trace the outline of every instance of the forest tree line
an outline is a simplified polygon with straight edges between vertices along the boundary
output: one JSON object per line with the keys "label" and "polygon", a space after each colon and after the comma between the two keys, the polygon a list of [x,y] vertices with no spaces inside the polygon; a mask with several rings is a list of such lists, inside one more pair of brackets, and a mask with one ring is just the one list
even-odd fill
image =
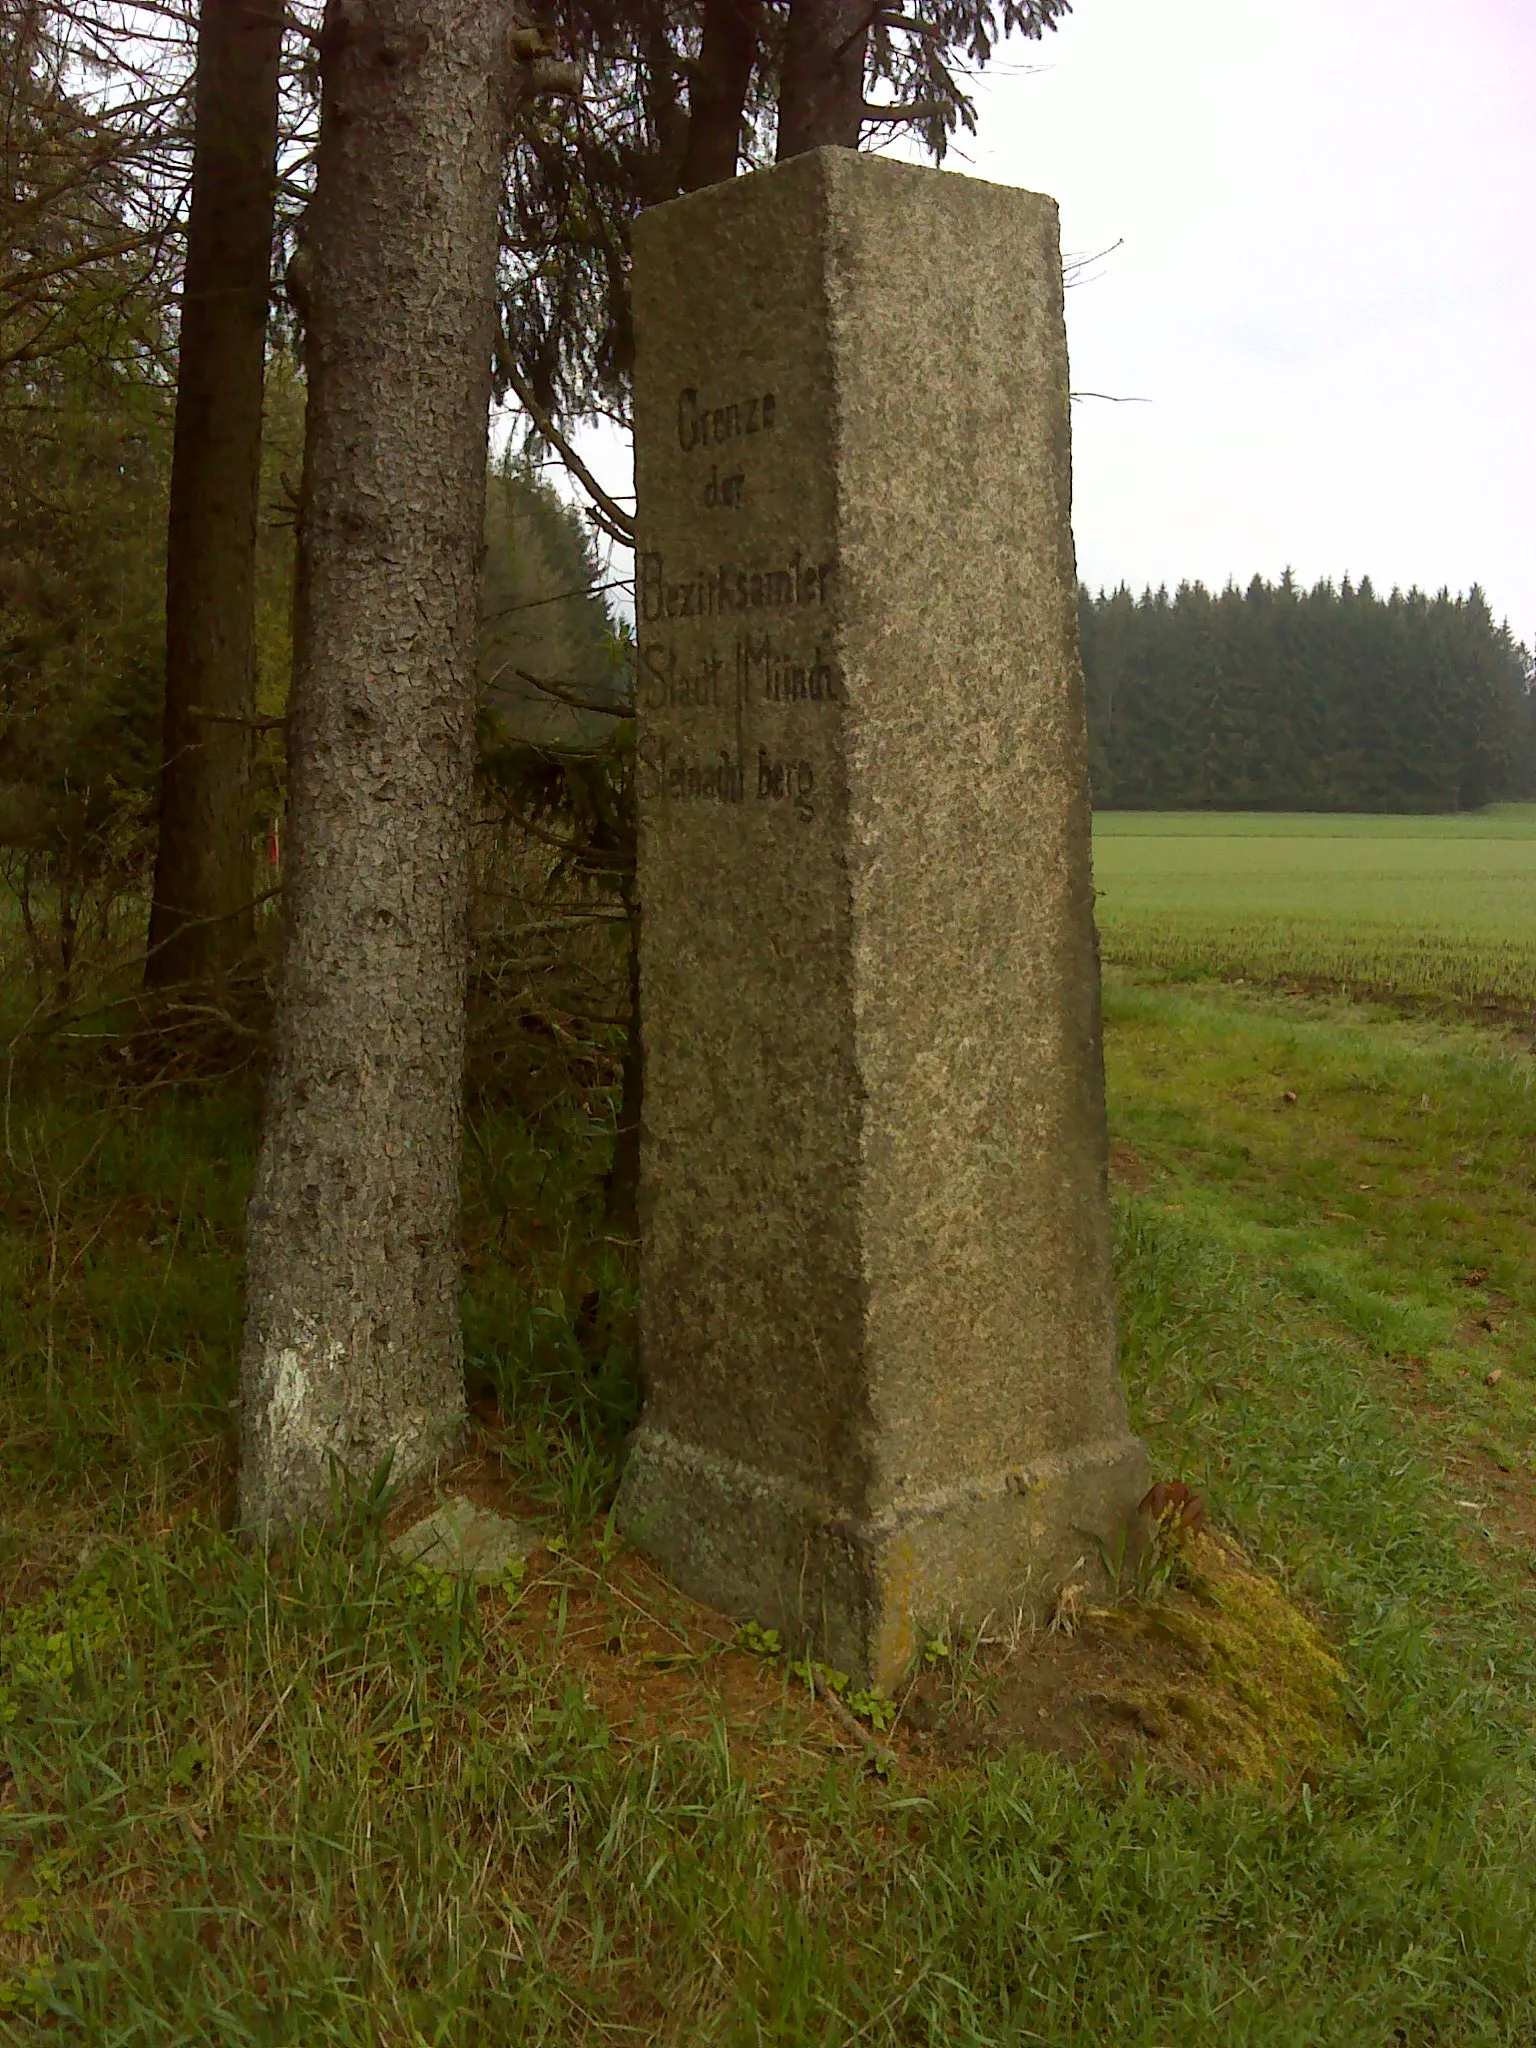
{"label": "forest tree line", "polygon": [[1452,812],[1536,791],[1536,705],[1530,654],[1492,616],[1481,588],[1460,596],[1396,590],[1381,598],[1367,578],[1302,589],[1288,571],[1276,584],[1261,579],[1213,593],[1197,582],[1135,596],[1128,590],[1078,594],[1094,800],[1102,808]]}

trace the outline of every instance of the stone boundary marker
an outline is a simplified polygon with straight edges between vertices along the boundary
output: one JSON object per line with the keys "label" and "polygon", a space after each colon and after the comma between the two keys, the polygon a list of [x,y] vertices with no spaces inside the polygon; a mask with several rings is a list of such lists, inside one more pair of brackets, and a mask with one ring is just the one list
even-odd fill
{"label": "stone boundary marker", "polygon": [[694,1596],[814,1641],[833,1662],[883,1682],[899,1675],[926,1625],[1049,1608],[1064,1581],[1093,1585],[1134,1540],[1135,1507],[1150,1477],[1116,1378],[1099,998],[1070,500],[1069,409],[1056,206],[1048,198],[846,151],[822,150],[649,211],[635,227],[639,841],[646,1080],[641,1199],[641,1344],[646,1403],[619,1495],[623,1527]]}

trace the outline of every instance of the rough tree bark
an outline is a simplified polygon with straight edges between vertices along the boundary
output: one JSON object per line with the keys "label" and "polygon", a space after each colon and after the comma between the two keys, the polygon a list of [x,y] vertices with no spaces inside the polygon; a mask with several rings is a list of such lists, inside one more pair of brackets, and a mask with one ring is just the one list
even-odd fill
{"label": "rough tree bark", "polygon": [[737,173],[745,103],[756,58],[763,17],[762,0],[704,0],[700,53],[690,79],[687,141],[679,182],[685,192],[734,177]]}
{"label": "rough tree bark", "polygon": [[308,401],[290,744],[288,930],[265,1124],[248,1221],[248,1313],[242,1367],[241,1523],[262,1539],[328,1512],[336,1486],[367,1482],[387,1459],[399,1481],[425,1473],[448,1447],[464,1414],[459,1307],[459,1212],[468,830],[474,750],[474,688],[498,205],[507,122],[529,50],[506,0],[328,0],[321,40],[322,124],[314,194],[294,284],[306,302]]}
{"label": "rough tree bark", "polygon": [[865,116],[865,65],[870,28],[877,8],[868,0],[790,0],[780,79],[777,159],[781,161],[827,144],[857,149]]}
{"label": "rough tree bark", "polygon": [[264,364],[273,219],[283,10],[276,0],[202,0],[197,47],[192,195],[181,318],[178,389],[167,542],[166,679],[158,848],[149,926],[146,984],[151,987],[219,979],[248,952],[252,938],[251,729],[254,712],[254,610]]}

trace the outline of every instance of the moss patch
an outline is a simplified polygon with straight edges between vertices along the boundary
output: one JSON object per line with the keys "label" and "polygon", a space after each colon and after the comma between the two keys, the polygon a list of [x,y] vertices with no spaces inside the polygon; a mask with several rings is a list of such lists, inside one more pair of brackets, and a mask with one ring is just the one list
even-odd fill
{"label": "moss patch", "polygon": [[899,1731],[913,1747],[947,1761],[1023,1747],[1080,1761],[1096,1757],[1116,1775],[1144,1760],[1192,1783],[1284,1780],[1314,1767],[1349,1740],[1345,1669],[1316,1624],[1230,1541],[1207,1530],[1165,1533],[1145,1585],[1114,1607],[1087,1609],[1071,1626],[979,1656],[966,1668],[924,1673],[903,1701]]}
{"label": "moss patch", "polygon": [[1348,1739],[1344,1668],[1315,1623],[1270,1579],[1257,1572],[1235,1545],[1207,1531],[1180,1538],[1166,1595],[1121,1607],[1102,1617],[1103,1626],[1121,1633],[1129,1645],[1161,1636],[1185,1652],[1188,1671],[1138,1682],[1130,1672],[1119,1696],[1139,1712],[1150,1736],[1172,1749],[1191,1772],[1241,1781],[1263,1779],[1317,1763]]}

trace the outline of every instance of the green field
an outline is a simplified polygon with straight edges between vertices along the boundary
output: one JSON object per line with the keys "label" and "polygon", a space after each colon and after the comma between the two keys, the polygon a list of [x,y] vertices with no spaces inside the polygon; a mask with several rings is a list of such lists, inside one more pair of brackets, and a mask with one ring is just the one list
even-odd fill
{"label": "green field", "polygon": [[[1101,817],[1097,831],[1122,1374],[1157,1471],[1197,1489],[1218,1526],[1321,1628],[1343,1664],[1345,1733],[1321,1755],[1190,1775],[1154,1725],[1129,1763],[1018,1738],[933,1753],[897,1720],[883,1771],[777,1659],[701,1634],[698,1615],[616,1545],[606,1517],[633,1408],[633,1270],[600,1221],[609,1115],[591,1091],[536,1122],[481,1108],[465,1158],[465,1328],[479,1431],[472,1469],[541,1526],[545,1545],[523,1578],[475,1591],[401,1564],[383,1544],[382,1501],[268,1559],[229,1534],[245,1200],[260,1112],[252,1075],[211,1087],[138,1085],[96,1047],[59,1041],[9,1072],[0,1154],[0,2041],[271,2048],[622,2048],[1529,2048],[1536,2030],[1536,1073],[1527,1032],[1468,1008],[1517,1005],[1536,919],[1536,810],[1451,820]],[[939,1732],[995,1729],[1037,1643],[954,1638],[932,1664]],[[1382,1004],[1315,983],[1432,999]]]}
{"label": "green field", "polygon": [[1392,996],[1522,1008],[1536,1004],[1536,804],[1509,804],[1453,816],[1400,816],[1197,813],[1100,813],[1094,827],[1097,908],[1106,959],[1174,975],[1323,984]]}

